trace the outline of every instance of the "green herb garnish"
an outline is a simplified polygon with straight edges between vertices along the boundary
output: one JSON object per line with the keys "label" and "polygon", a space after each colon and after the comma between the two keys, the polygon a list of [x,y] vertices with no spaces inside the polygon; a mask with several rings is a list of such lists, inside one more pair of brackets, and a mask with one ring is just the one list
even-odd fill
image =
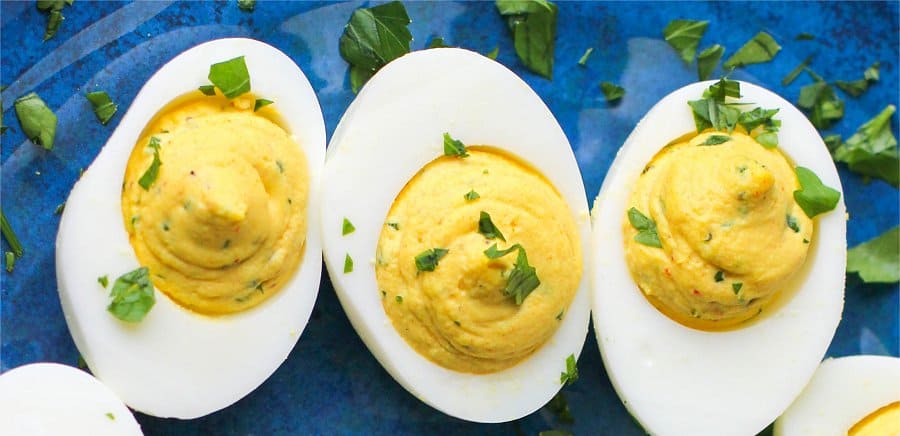
{"label": "green herb garnish", "polygon": [[386,225],[387,225],[395,230],[399,230],[399,223],[395,222],[387,222]]}
{"label": "green herb garnish", "polygon": [[787,227],[794,231],[795,233],[799,233],[800,232],[800,228],[796,218],[792,215],[787,213],[786,218],[786,223]]}
{"label": "green herb garnish", "polygon": [[702,143],[700,145],[708,146],[711,145],[719,145],[726,142],[731,140],[731,136],[721,135],[711,135]]}
{"label": "green herb garnish", "polygon": [[613,102],[619,100],[624,96],[625,92],[624,88],[621,87],[610,82],[604,82],[606,81],[600,83],[600,87],[605,97],[607,102]]}
{"label": "green herb garnish", "polygon": [[496,6],[500,14],[506,18],[508,26],[513,35],[515,50],[519,58],[528,69],[548,79],[552,79],[558,8],[554,3],[546,0],[496,0]]}
{"label": "green herb garnish", "polygon": [[451,46],[445,44],[443,37],[434,37],[431,41],[427,47],[428,48],[444,48],[449,47]]}
{"label": "green herb garnish", "polygon": [[474,189],[473,189],[464,195],[465,200],[468,201],[473,201],[481,197],[480,196]]}
{"label": "green herb garnish", "polygon": [[801,88],[798,100],[798,106],[806,111],[809,118],[813,125],[818,129],[827,129],[836,121],[842,118],[844,114],[844,102],[837,96],[832,87],[822,80],[819,76],[807,69],[807,71],[817,81]]}
{"label": "green herb garnish", "polygon": [[503,250],[499,250],[496,243],[483,252],[488,259],[497,259],[506,255],[513,251],[518,250],[522,248],[520,244],[515,244]]}
{"label": "green herb garnish", "polygon": [[732,285],[733,292],[734,292],[736,296],[740,291],[741,290],[743,285],[742,282],[733,282]]}
{"label": "green herb garnish", "polygon": [[847,257],[847,272],[856,272],[865,283],[895,283],[900,281],[900,255],[898,255],[898,247],[900,239],[900,227],[895,227],[880,235],[848,250]]}
{"label": "green herb garnish", "polygon": [[490,59],[495,60],[499,54],[499,46],[497,46],[489,52],[485,54],[486,57]]}
{"label": "green herb garnish", "polygon": [[106,92],[101,91],[86,93],[86,97],[90,102],[97,119],[105,126],[108,122],[117,111],[117,106],[110,98]]}
{"label": "green herb garnish", "polygon": [[203,85],[197,88],[202,93],[207,96],[214,96],[215,94],[215,86],[213,85]]}
{"label": "green herb garnish", "polygon": [[714,276],[715,283],[716,282],[722,282],[724,279],[724,272],[720,270],[719,272],[718,270]]}
{"label": "green herb garnish", "polygon": [[858,97],[867,90],[871,82],[875,82],[879,80],[879,72],[880,62],[876,62],[864,71],[863,78],[853,81],[835,81],[835,85],[842,90],[853,97]]}
{"label": "green herb garnish", "polygon": [[512,270],[509,275],[507,283],[503,292],[505,296],[510,296],[514,298],[515,304],[521,305],[526,297],[535,289],[539,286],[541,282],[537,276],[535,268],[529,265],[524,247],[519,246],[518,254],[516,262]]}
{"label": "green herb garnish", "polygon": [[840,137],[835,138],[831,137],[825,139],[832,141],[829,148],[837,144],[832,150],[834,161],[846,163],[852,171],[868,176],[879,178],[888,182],[896,188],[900,183],[900,162],[898,158],[897,141],[891,130],[890,121],[895,111],[895,106],[888,104],[877,116],[863,124],[845,143],[840,144]]}
{"label": "green herb garnish", "polygon": [[505,242],[507,241],[499,229],[495,226],[491,219],[490,215],[486,211],[481,211],[478,226],[478,232],[480,233],[488,239],[499,239]]}
{"label": "green herb garnish", "polygon": [[569,423],[573,423],[574,419],[572,415],[566,399],[562,392],[558,392],[545,406],[547,408],[553,413],[554,413],[561,422]]}
{"label": "green herb garnish", "polygon": [[698,21],[679,19],[670,21],[663,31],[664,38],[679,54],[679,55],[686,64],[693,62],[699,42],[708,27],[709,21]]}
{"label": "green herb garnish", "polygon": [[793,70],[784,77],[781,82],[782,86],[787,86],[793,82],[810,64],[813,56],[808,56]]}
{"label": "green herb garnish", "polygon": [[104,414],[109,420],[114,421],[115,419],[114,413],[108,412]]}
{"label": "green herb garnish", "polygon": [[353,224],[345,217],[343,220],[342,227],[342,236],[345,236],[354,232],[355,228]]}
{"label": "green herb garnish", "polygon": [[760,32],[749,41],[730,57],[722,66],[727,69],[753,64],[767,62],[773,59],[776,54],[781,50],[781,46],[766,32]]}
{"label": "green herb garnish", "polygon": [[97,281],[104,289],[107,288],[108,284],[108,275],[103,275],[105,276],[98,277]]}
{"label": "green herb garnish", "polygon": [[704,91],[703,99],[690,101],[687,103],[691,107],[697,132],[701,132],[710,128],[717,130],[731,132],[737,124],[741,111],[733,105],[725,103],[726,97],[740,98],[739,82],[728,80],[724,77]]}
{"label": "green herb garnish", "polygon": [[573,436],[573,433],[571,431],[559,429],[554,429],[550,430],[546,430],[538,432],[538,436]]}
{"label": "green herb garnish", "polygon": [[368,8],[361,8],[354,11],[340,38],[339,47],[342,58],[350,64],[350,81],[352,90],[355,94],[379,69],[391,61],[409,52],[412,36],[408,29],[410,21],[405,8],[401,2],[395,1]]}
{"label": "green herb garnish", "polygon": [[149,269],[145,267],[140,267],[117,278],[112,288],[110,295],[112,299],[107,308],[111,314],[122,321],[134,323],[142,320],[155,304],[154,288],[149,276]]}
{"label": "green herb garnish", "polygon": [[154,183],[157,178],[160,167],[162,163],[159,157],[160,141],[156,136],[150,138],[148,146],[154,150],[153,160],[151,164],[138,181],[139,185],[145,190],[149,190],[150,186]]}
{"label": "green herb garnish", "polygon": [[238,6],[241,10],[245,11],[250,12],[254,11],[256,3],[256,0],[237,0]]}
{"label": "green herb garnish", "polygon": [[2,222],[0,226],[2,229],[2,235],[6,240],[16,257],[22,257],[24,250],[19,240],[1,209],[0,210],[0,218],[2,218]]}
{"label": "green herb garnish", "polygon": [[561,373],[560,380],[561,385],[570,385],[577,381],[579,376],[575,358],[574,354],[570,354],[566,359],[566,371]]}
{"label": "green herb garnish", "polygon": [[461,141],[454,139],[446,132],[443,134],[444,154],[446,156],[455,156],[464,158],[470,156],[467,152],[466,147]]}
{"label": "green herb garnish", "polygon": [[424,251],[415,257],[415,264],[418,272],[429,271],[434,271],[438,264],[441,258],[447,255],[449,251],[448,249],[440,248],[433,248]]}
{"label": "green herb garnish", "polygon": [[396,297],[395,295],[395,301],[398,303],[402,303],[403,301],[403,297],[401,295],[397,295]]}
{"label": "green herb garnish", "polygon": [[212,84],[220,90],[227,99],[233,99],[251,90],[251,85],[249,73],[243,55],[229,60],[213,64],[210,67],[208,78]]}
{"label": "green herb garnish", "polygon": [[266,99],[256,99],[254,105],[254,112],[255,112],[264,107],[274,103],[273,101]]}
{"label": "green herb garnish", "polygon": [[53,147],[57,124],[57,117],[41,98],[37,94],[33,92],[17,99],[14,103],[15,111],[23,133],[29,139],[35,144],[40,145],[47,150],[51,150]]}
{"label": "green herb garnish", "polygon": [[697,58],[697,68],[699,80],[703,81],[708,79],[714,71],[725,51],[724,47],[718,44],[716,44],[701,51]]}
{"label": "green herb garnish", "polygon": [[628,210],[628,217],[629,221],[634,228],[638,230],[638,233],[634,236],[634,240],[639,243],[645,245],[658,248],[662,248],[662,245],[658,235],[655,221],[644,215],[634,207],[633,207]]}
{"label": "green herb garnish", "polygon": [[800,41],[814,40],[815,36],[812,34],[804,32],[803,32],[801,33],[800,33],[795,36],[795,40]]}
{"label": "green herb garnish", "polygon": [[10,251],[6,251],[5,254],[6,270],[8,273],[12,273],[14,269],[15,260],[16,258],[14,253]]}
{"label": "green herb garnish", "polygon": [[840,198],[840,192],[824,185],[817,175],[807,168],[797,166],[795,170],[801,188],[793,192],[794,199],[808,217],[811,218],[819,214],[833,210],[836,206]]}
{"label": "green herb garnish", "polygon": [[582,66],[586,66],[586,64],[593,51],[593,47],[590,47],[586,49],[584,53],[581,57],[578,62],[578,65]]}
{"label": "green herb garnish", "polygon": [[61,13],[64,7],[72,5],[75,0],[37,0],[37,8],[42,11],[49,12],[49,16],[44,35],[43,40],[46,41],[52,38],[56,34],[61,23],[64,19],[64,17]]}
{"label": "green herb garnish", "polygon": [[343,269],[344,275],[353,271],[353,261],[349,254],[345,254],[344,267]]}

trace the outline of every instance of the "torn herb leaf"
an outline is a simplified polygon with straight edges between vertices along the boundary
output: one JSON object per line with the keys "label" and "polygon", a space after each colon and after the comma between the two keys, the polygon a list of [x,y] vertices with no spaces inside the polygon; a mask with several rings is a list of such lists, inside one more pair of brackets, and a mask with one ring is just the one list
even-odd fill
{"label": "torn herb leaf", "polygon": [[702,143],[700,145],[710,146],[711,145],[719,145],[728,141],[731,140],[731,136],[721,135],[711,135]]}
{"label": "torn herb leaf", "polygon": [[516,262],[512,270],[509,275],[507,283],[503,291],[504,295],[513,297],[516,305],[521,305],[526,297],[535,289],[539,286],[541,282],[537,276],[535,268],[528,263],[527,256],[524,248],[519,246],[518,254]]}
{"label": "torn herb leaf", "polygon": [[24,250],[18,238],[13,230],[1,208],[0,210],[0,218],[2,218],[2,223],[0,223],[0,229],[2,229],[2,234],[16,257],[22,257]]}
{"label": "torn herb leaf", "polygon": [[625,90],[621,87],[610,82],[604,82],[606,81],[600,83],[601,89],[605,97],[607,102],[614,102],[620,100],[625,94]]}
{"label": "torn herb leaf", "polygon": [[256,2],[256,0],[237,0],[238,6],[240,10],[248,12],[253,12],[255,8]]}
{"label": "torn herb leaf", "polygon": [[355,228],[353,224],[345,217],[343,220],[342,227],[342,236],[345,236],[354,232]]}
{"label": "torn herb leaf", "polygon": [[576,361],[574,354],[570,354],[566,359],[566,371],[561,373],[560,379],[560,383],[565,386],[570,385],[577,381],[579,377],[578,372]]}
{"label": "torn herb leaf", "polygon": [[449,47],[451,46],[445,44],[443,37],[434,37],[431,41],[427,47],[428,48],[442,48]]}
{"label": "torn herb leaf", "polygon": [[796,217],[790,214],[786,214],[786,224],[788,228],[792,230],[796,233],[800,233],[800,228],[798,223]]}
{"label": "torn herb leaf", "polygon": [[483,235],[487,239],[499,239],[504,242],[506,242],[506,240],[499,229],[493,223],[489,214],[481,210],[478,225],[478,232]]}
{"label": "torn herb leaf", "polygon": [[266,99],[256,99],[254,105],[254,112],[258,111],[259,110],[264,107],[274,103],[273,101]]}
{"label": "torn herb leaf", "polygon": [[658,248],[662,248],[661,242],[658,236],[656,224],[654,220],[644,215],[634,207],[633,207],[628,210],[628,218],[631,225],[639,232],[634,236],[634,240],[639,243],[645,245]]}
{"label": "torn herb leaf", "polygon": [[353,271],[353,261],[349,254],[345,254],[345,257],[343,270],[344,274],[345,274],[349,273]]}
{"label": "torn herb leaf", "polygon": [[47,23],[43,40],[46,41],[52,38],[57,32],[61,23],[66,18],[62,15],[62,11],[65,7],[73,4],[74,0],[37,0],[37,7],[38,9],[49,13],[48,21]]}
{"label": "torn herb leaf", "polygon": [[578,62],[578,65],[582,66],[586,66],[586,64],[593,51],[593,47],[590,47],[586,49],[584,53],[581,57]]}
{"label": "torn herb leaf", "polygon": [[156,137],[151,137],[147,146],[153,149],[153,159],[150,166],[148,168],[140,178],[138,182],[141,187],[145,190],[149,190],[150,186],[154,183],[158,176],[159,169],[162,164],[159,156],[160,140]]}
{"label": "torn herb leaf", "polygon": [[244,56],[240,56],[229,60],[213,64],[210,67],[208,78],[223,94],[228,100],[233,99],[251,90],[251,85],[249,73],[246,65]]}
{"label": "torn herb leaf", "polygon": [[6,270],[9,274],[13,272],[16,258],[14,253],[10,251],[6,251],[5,254],[5,260]]}
{"label": "torn herb leaf", "polygon": [[720,282],[724,281],[724,272],[720,270],[719,271],[718,270],[714,276],[715,283],[716,282]]}
{"label": "torn herb leaf", "polygon": [[835,161],[846,163],[851,170],[864,175],[878,178],[886,181],[896,188],[900,183],[900,161],[898,157],[897,141],[891,130],[890,121],[895,111],[895,106],[889,105],[875,117],[863,124],[843,145],[837,140],[839,145],[833,149],[832,155]]}
{"label": "torn herb leaf", "polygon": [[444,155],[447,156],[455,156],[464,158],[469,156],[466,150],[466,146],[460,141],[453,138],[446,131],[443,135]]}
{"label": "torn herb leaf", "polygon": [[795,170],[801,188],[793,192],[794,199],[808,217],[812,218],[819,214],[833,210],[836,206],[840,198],[840,192],[824,185],[817,175],[807,168],[797,166]]}
{"label": "torn herb leaf", "polygon": [[847,253],[847,272],[853,272],[858,273],[861,279],[867,283],[895,283],[900,281],[900,255],[898,255],[898,246],[900,246],[900,227],[895,227],[876,237],[849,249]]}
{"label": "torn herb leaf", "polygon": [[814,40],[815,36],[812,34],[804,32],[803,32],[801,33],[800,33],[795,36],[795,40],[800,41]]}
{"label": "torn herb leaf", "polygon": [[676,50],[683,61],[689,65],[694,59],[699,42],[707,29],[709,21],[697,21],[681,19],[677,19],[669,22],[663,31],[664,39]]}
{"label": "torn herb leaf", "polygon": [[448,249],[440,248],[433,248],[424,251],[415,257],[415,263],[417,271],[421,272],[426,271],[434,271],[440,261],[449,251]]}
{"label": "torn herb leaf", "polygon": [[391,61],[409,52],[412,36],[408,28],[410,19],[403,4],[399,0],[368,8],[360,8],[354,11],[339,40],[339,48],[341,56],[350,66],[350,81],[353,92],[357,93],[368,80],[382,67]]}
{"label": "torn herb leaf", "polygon": [[470,190],[469,192],[464,195],[465,200],[468,201],[473,201],[481,197],[480,196],[476,191]]}
{"label": "torn herb leaf", "polygon": [[101,91],[86,93],[86,97],[92,105],[94,113],[101,124],[106,125],[108,122],[117,111],[118,106],[114,103],[112,101],[106,92]]}
{"label": "torn herb leaf", "polygon": [[782,48],[768,33],[761,31],[756,35],[729,58],[722,66],[726,69],[771,61]]}
{"label": "torn herb leaf", "polygon": [[813,56],[807,56],[798,66],[784,77],[781,82],[782,86],[787,86],[791,84],[810,64]]}
{"label": "torn herb leaf", "polygon": [[506,255],[513,251],[520,249],[521,245],[517,243],[503,250],[499,250],[496,243],[483,252],[488,259],[497,259]]}
{"label": "torn herb leaf", "polygon": [[108,285],[108,275],[104,275],[97,278],[98,283],[105,289]]}
{"label": "torn herb leaf", "polygon": [[207,96],[214,96],[215,94],[215,86],[213,85],[204,85],[197,88],[202,93]]}
{"label": "torn herb leaf", "polygon": [[499,54],[499,46],[497,46],[489,52],[485,54],[486,57],[490,59],[495,60]]}
{"label": "torn herb leaf", "polygon": [[34,144],[43,146],[44,149],[49,150],[53,148],[57,124],[57,117],[54,113],[38,95],[32,92],[14,101],[15,111],[23,133]]}
{"label": "torn herb leaf", "polygon": [[740,290],[742,289],[743,283],[741,282],[735,282],[733,283],[732,284],[732,288],[735,295],[739,294]]}
{"label": "torn herb leaf", "polygon": [[817,79],[813,84],[807,85],[801,88],[798,100],[798,106],[804,109],[813,125],[818,129],[827,129],[836,121],[842,118],[844,114],[844,102],[836,94],[833,88],[816,75],[807,69],[812,76]]}
{"label": "torn herb leaf", "polygon": [[548,79],[552,79],[558,8],[554,3],[546,0],[497,0],[495,4],[500,14],[506,18],[508,26],[513,35],[514,47],[518,57],[528,69]]}
{"label": "torn herb leaf", "polygon": [[110,293],[112,300],[107,307],[108,311],[117,318],[123,321],[133,323],[141,321],[155,304],[155,297],[154,288],[149,276],[149,269],[145,267],[140,267],[117,278]]}
{"label": "torn herb leaf", "polygon": [[716,44],[701,51],[697,58],[697,65],[698,77],[700,81],[707,80],[715,70],[725,51],[724,47],[718,44]]}

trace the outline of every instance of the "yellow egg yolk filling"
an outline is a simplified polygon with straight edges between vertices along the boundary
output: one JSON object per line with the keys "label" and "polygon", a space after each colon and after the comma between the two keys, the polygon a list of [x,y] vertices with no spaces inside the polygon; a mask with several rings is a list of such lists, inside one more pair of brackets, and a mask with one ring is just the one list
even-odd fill
{"label": "yellow egg yolk filling", "polygon": [[871,413],[850,428],[848,432],[848,436],[873,436],[900,435],[900,402],[893,402]]}
{"label": "yellow egg yolk filling", "polygon": [[[202,314],[229,314],[256,306],[278,291],[291,277],[303,255],[307,227],[306,214],[309,185],[307,162],[302,150],[277,122],[277,114],[271,106],[254,113],[254,97],[247,94],[230,101],[219,95],[207,97],[198,92],[167,106],[148,124],[132,151],[126,168],[122,196],[122,213],[131,244],[141,265],[148,267],[154,286],[183,307]],[[140,182],[153,163],[156,152],[161,163],[156,177],[146,190]],[[149,146],[153,137],[158,141],[158,148]]]}
{"label": "yellow egg yolk filling", "polygon": [[[636,283],[650,302],[669,317],[689,327],[711,330],[732,327],[757,315],[788,285],[789,280],[804,264],[813,232],[813,223],[792,198],[799,185],[793,167],[777,149],[766,149],[749,136],[737,131],[730,134],[721,132],[705,133],[671,144],[657,154],[638,179],[628,205],[654,221],[661,248],[644,244],[636,240],[646,236],[631,223],[626,212],[623,227],[626,261]],[[729,138],[718,145],[705,145],[721,141],[723,136]]]}
{"label": "yellow egg yolk filling", "polygon": [[[396,330],[419,354],[448,369],[471,373],[491,373],[510,367],[525,359],[549,339],[559,326],[578,289],[582,272],[582,257],[579,237],[572,213],[566,203],[552,185],[535,170],[508,156],[484,147],[470,148],[468,158],[441,157],[428,164],[411,179],[394,201],[379,238],[376,256],[376,280],[383,297],[383,307]],[[515,253],[491,260],[483,252],[494,244],[502,250],[517,243],[526,249],[528,261],[536,270],[540,285],[519,305],[503,291],[517,258]],[[434,247],[448,250],[432,271],[419,271],[414,260],[421,253]],[[478,230],[481,211],[488,213],[493,223],[507,240],[489,239]]]}

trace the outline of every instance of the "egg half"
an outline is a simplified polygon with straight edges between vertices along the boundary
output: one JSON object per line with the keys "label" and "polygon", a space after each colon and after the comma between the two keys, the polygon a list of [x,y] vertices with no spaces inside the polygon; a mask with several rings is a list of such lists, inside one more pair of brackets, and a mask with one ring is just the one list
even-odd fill
{"label": "egg half", "polygon": [[[303,73],[288,56],[267,44],[247,39],[223,39],[201,44],[175,57],[149,79],[96,159],[75,185],[67,201],[57,237],[56,264],[60,299],[72,337],[94,375],[134,409],[158,417],[196,418],[224,408],[248,394],[270,376],[287,357],[308,322],[317,294],[321,271],[321,245],[318,230],[319,180],[324,158],[325,128],[317,97]],[[123,179],[128,158],[145,128],[158,111],[177,98],[207,84],[210,65],[244,55],[254,94],[275,101],[272,106],[280,115],[290,135],[306,156],[309,178],[309,193],[306,211],[307,229],[301,263],[277,293],[253,308],[229,315],[207,316],[185,309],[156,288],[156,304],[140,323],[124,323],[107,312],[110,291],[97,282],[99,277],[108,276],[110,287],[119,276],[140,266],[123,223],[122,208]]]}
{"label": "egg half", "polygon": [[[862,430],[859,425],[865,419],[872,422],[879,418],[883,419],[880,430],[876,432],[871,428],[858,434],[875,434],[894,435],[900,433],[900,360],[896,357],[861,355],[824,360],[810,382],[799,396],[775,423],[775,434],[787,436],[800,435],[816,435],[820,436],[857,434],[849,430]],[[893,406],[893,415],[875,416],[876,411],[884,413]]]}
{"label": "egg half", "polygon": [[[647,165],[666,144],[696,130],[688,100],[697,100],[713,82],[701,82],[684,87],[663,98],[641,120],[616,155],[592,210],[594,265],[593,318],[597,339],[608,376],[627,409],[649,433],[666,435],[703,434],[755,434],[772,422],[801,391],[826,351],[841,317],[846,257],[845,205],[841,199],[833,211],[817,216],[815,232],[805,264],[797,274],[779,302],[749,322],[727,331],[707,331],[686,327],[657,310],[636,285],[625,259],[623,233],[631,191]],[[740,82],[741,100],[766,109],[780,109],[775,118],[783,122],[777,134],[779,147],[797,166],[807,167],[817,174],[825,185],[841,190],[838,174],[823,141],[804,115],[784,99],[756,85]]]}
{"label": "egg half", "polygon": [[143,434],[131,412],[111,390],[85,372],[68,366],[52,363],[35,363],[15,368],[0,375],[0,427],[6,436],[47,436],[65,434],[126,436]]}
{"label": "egg half", "polygon": [[[323,179],[322,232],[325,262],[338,296],[354,328],[380,363],[402,386],[419,399],[451,416],[478,422],[501,422],[517,419],[543,406],[560,388],[560,374],[566,370],[567,356],[577,358],[585,339],[589,318],[588,245],[590,230],[585,191],[574,154],[560,126],[543,102],[521,79],[499,63],[471,51],[443,47],[411,53],[389,63],[368,82],[345,113],[330,142]],[[418,172],[444,154],[442,135],[446,132],[465,144],[491,146],[531,167],[551,184],[564,202],[562,216],[573,223],[574,242],[581,247],[582,273],[573,298],[564,315],[554,319],[555,311],[547,321],[559,324],[550,338],[518,364],[497,371],[479,374],[448,369],[419,354],[398,332],[382,305],[385,297],[390,304],[403,304],[399,296],[405,289],[382,293],[376,278],[377,250],[380,235],[392,225],[385,221],[397,196]],[[460,204],[470,187],[467,183],[448,186]],[[475,230],[479,211],[475,210],[465,237],[479,238]],[[463,293],[465,275],[459,276],[459,288],[444,288],[450,293]],[[453,248],[442,262],[451,263],[461,254]],[[442,211],[451,222],[460,208],[448,208]],[[356,229],[350,234],[342,231],[345,217]],[[534,262],[543,254],[528,251],[528,259]],[[345,272],[346,258],[353,259],[352,271]],[[516,230],[497,224],[508,236]],[[479,250],[471,259],[484,261]],[[491,204],[486,194],[478,200]],[[403,260],[412,269],[413,258]]]}

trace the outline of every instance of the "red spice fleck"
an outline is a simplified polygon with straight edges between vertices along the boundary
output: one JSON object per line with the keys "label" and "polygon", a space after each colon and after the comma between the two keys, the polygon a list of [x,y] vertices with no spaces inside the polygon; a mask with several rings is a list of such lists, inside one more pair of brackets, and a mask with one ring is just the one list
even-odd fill
{"label": "red spice fleck", "polygon": [[667,276],[671,276],[671,274],[668,268],[666,268],[665,267],[664,272]]}
{"label": "red spice fleck", "polygon": [[693,288],[693,293],[694,295],[698,295],[699,297],[700,293],[698,290],[694,289]]}

